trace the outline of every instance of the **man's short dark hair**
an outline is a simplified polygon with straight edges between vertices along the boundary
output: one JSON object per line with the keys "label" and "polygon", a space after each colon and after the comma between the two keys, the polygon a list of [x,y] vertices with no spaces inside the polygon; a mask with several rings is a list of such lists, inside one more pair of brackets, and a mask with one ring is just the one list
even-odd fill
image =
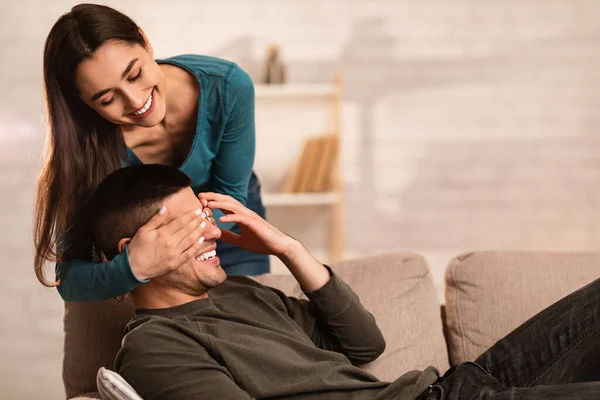
{"label": "man's short dark hair", "polygon": [[146,164],[126,167],[113,172],[104,179],[95,192],[87,212],[90,222],[90,226],[94,248],[100,251],[110,260],[118,253],[118,243],[120,239],[133,236],[136,232],[158,212],[165,199],[191,185],[189,177],[179,170],[171,167],[157,164]]}

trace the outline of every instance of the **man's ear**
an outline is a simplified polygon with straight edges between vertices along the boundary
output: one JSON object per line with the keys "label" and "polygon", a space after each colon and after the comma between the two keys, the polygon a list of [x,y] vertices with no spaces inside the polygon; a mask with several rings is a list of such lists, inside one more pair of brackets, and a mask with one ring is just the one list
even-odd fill
{"label": "man's ear", "polygon": [[138,29],[144,40],[146,44],[146,49],[150,55],[152,58],[153,56],[153,49],[151,44],[145,33],[142,29],[143,28],[138,27]]}
{"label": "man's ear", "polygon": [[119,253],[123,253],[124,252],[127,245],[131,240],[131,238],[123,238],[119,240],[118,245],[118,251]]}

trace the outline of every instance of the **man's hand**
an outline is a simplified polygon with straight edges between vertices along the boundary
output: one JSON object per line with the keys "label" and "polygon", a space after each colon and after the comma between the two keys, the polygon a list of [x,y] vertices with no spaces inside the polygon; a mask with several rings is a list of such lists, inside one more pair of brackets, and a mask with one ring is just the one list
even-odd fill
{"label": "man's hand", "polygon": [[239,247],[254,253],[263,254],[269,254],[284,258],[294,245],[295,240],[282,232],[270,224],[258,215],[244,206],[236,200],[229,196],[210,192],[205,193],[200,193],[198,196],[203,206],[212,209],[221,209],[226,215],[219,218],[219,222],[234,222],[238,224],[240,228],[241,234],[239,235],[227,230],[222,230],[221,240]]}
{"label": "man's hand", "polygon": [[312,291],[317,290],[324,286],[330,279],[330,273],[319,261],[315,259],[305,247],[298,241],[285,234],[234,199],[229,196],[213,193],[200,193],[198,197],[204,207],[222,210],[226,215],[218,219],[222,222],[236,222],[239,226],[242,234],[238,235],[230,231],[222,230],[221,240],[255,253],[275,255],[281,259],[305,291]]}

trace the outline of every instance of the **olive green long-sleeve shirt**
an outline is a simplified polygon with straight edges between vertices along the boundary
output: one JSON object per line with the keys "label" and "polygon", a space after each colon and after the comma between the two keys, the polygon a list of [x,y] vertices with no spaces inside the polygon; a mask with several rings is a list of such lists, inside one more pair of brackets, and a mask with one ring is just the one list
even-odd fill
{"label": "olive green long-sleeve shirt", "polygon": [[331,279],[319,291],[305,292],[310,302],[288,297],[278,290],[266,287],[248,278],[240,276],[230,277],[220,286],[209,291],[209,297],[167,309],[138,310],[127,328],[128,332],[115,362],[116,369],[138,392],[145,400],[162,399],[255,399],[274,398],[297,399],[390,399],[413,400],[438,378],[435,368],[408,372],[392,383],[382,382],[356,366],[375,360],[385,349],[384,339],[372,315],[364,309],[355,293],[338,277],[332,273]]}

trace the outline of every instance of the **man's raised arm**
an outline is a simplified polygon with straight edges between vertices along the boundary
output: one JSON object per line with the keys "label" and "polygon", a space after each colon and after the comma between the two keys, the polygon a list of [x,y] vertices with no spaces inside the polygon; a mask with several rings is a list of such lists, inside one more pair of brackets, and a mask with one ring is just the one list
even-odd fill
{"label": "man's raised arm", "polygon": [[229,196],[212,193],[201,193],[199,197],[205,206],[215,209],[221,209],[226,215],[219,218],[222,222],[236,222],[240,227],[241,235],[226,231],[222,232],[221,240],[238,246],[252,252],[275,255],[281,259],[296,279],[309,299],[310,303],[289,297],[275,290],[287,308],[288,313],[319,347],[340,352],[346,355],[353,364],[363,364],[374,360],[385,350],[385,340],[372,315],[362,305],[353,290],[329,269],[316,260],[300,242],[282,232]]}

